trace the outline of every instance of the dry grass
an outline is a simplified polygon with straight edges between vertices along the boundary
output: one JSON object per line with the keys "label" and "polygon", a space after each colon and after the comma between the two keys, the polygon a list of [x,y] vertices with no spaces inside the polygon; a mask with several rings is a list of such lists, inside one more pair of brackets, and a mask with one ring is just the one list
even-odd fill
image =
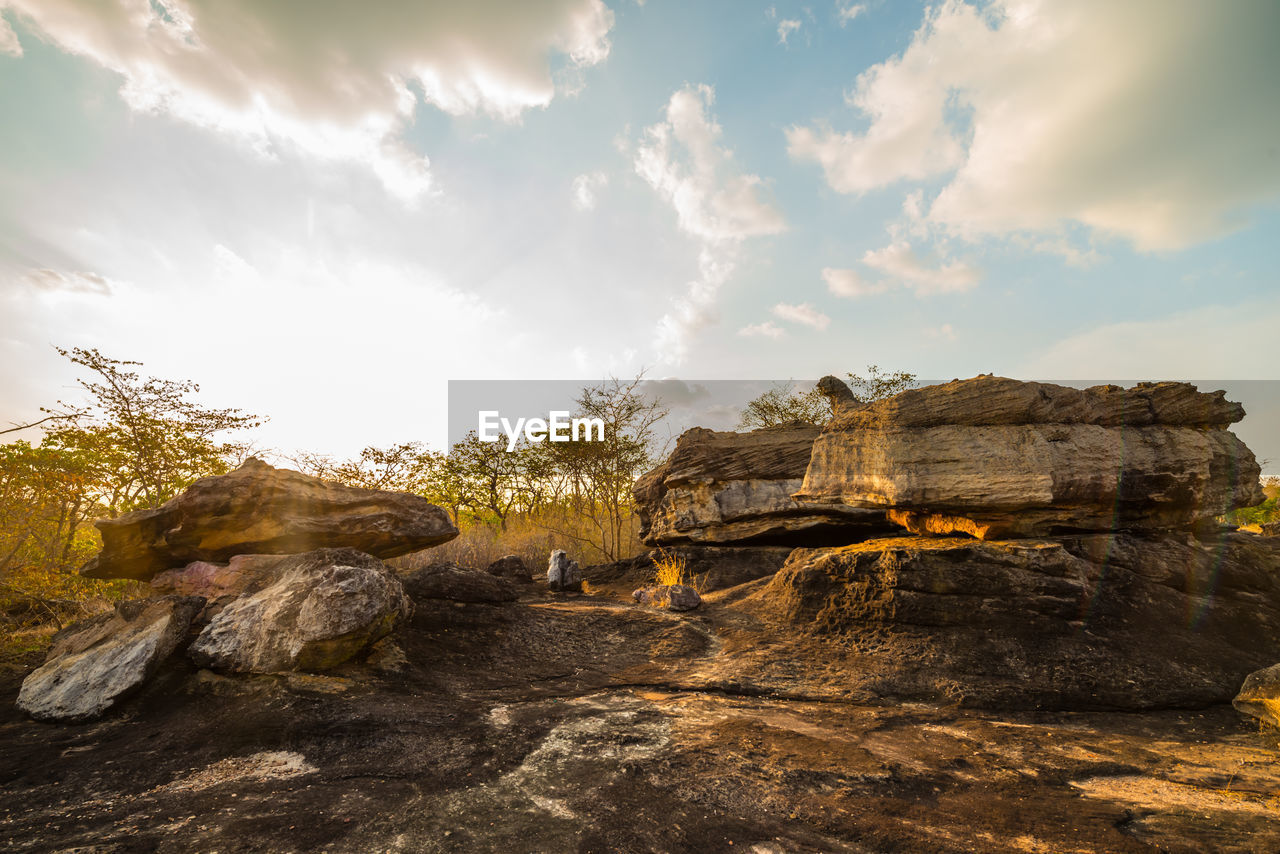
{"label": "dry grass", "polygon": [[683,556],[659,548],[654,552],[652,560],[655,566],[655,583],[659,585],[686,585],[694,588],[697,592],[701,593],[702,580],[689,575],[687,559]]}

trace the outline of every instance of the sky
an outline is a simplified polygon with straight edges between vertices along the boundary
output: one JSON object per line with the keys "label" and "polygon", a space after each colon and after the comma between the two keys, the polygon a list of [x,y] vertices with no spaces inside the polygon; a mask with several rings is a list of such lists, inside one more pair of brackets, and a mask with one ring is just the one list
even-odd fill
{"label": "sky", "polygon": [[0,423],[21,423],[74,390],[75,370],[54,348],[94,347],[163,378],[197,380],[203,402],[270,416],[258,439],[269,448],[353,455],[363,446],[417,440],[443,444],[448,380],[654,378],[781,380],[881,367],[941,379],[987,373],[1037,380],[1093,378],[1279,380],[1280,277],[1280,5],[1270,0],[1003,2],[576,0],[345,3],[332,0],[0,0]]}

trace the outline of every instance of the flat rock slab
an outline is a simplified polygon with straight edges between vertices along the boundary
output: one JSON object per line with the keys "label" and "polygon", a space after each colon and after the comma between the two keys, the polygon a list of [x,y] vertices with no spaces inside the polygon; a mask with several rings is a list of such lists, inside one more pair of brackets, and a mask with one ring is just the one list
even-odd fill
{"label": "flat rock slab", "polygon": [[1244,414],[1239,405],[1225,401],[1221,392],[1206,394],[1185,383],[1144,384],[1128,390],[1105,385],[1086,390],[986,376],[913,390],[837,416],[818,438],[796,499],[821,504],[879,509],[913,533],[965,533],[985,540],[1083,531],[1190,529],[1234,509],[1262,502],[1260,469],[1251,451],[1224,427]]}
{"label": "flat rock slab", "polygon": [[682,433],[670,458],[637,480],[633,493],[641,523],[640,535],[645,545],[812,544],[829,541],[852,542],[889,529],[882,511],[829,502],[816,504],[793,497],[800,488],[820,429],[812,424],[795,422],[748,432],[718,432],[698,427]]}
{"label": "flat rock slab", "polygon": [[87,577],[150,580],[155,574],[197,561],[225,562],[240,554],[296,554],[320,548],[351,548],[386,559],[450,541],[459,533],[446,512],[421,496],[344,486],[251,459],[230,474],[201,479],[177,497],[158,508],[133,512],[95,523],[103,537],[103,550],[80,570]]}
{"label": "flat rock slab", "polygon": [[122,699],[139,689],[186,636],[192,621],[206,601],[201,597],[169,596],[155,599],[126,601],[113,612],[69,627],[57,636],[44,665],[27,676],[16,701],[19,708],[37,719],[70,722],[96,719]]}
{"label": "flat rock slab", "polygon": [[247,673],[268,673],[286,671],[323,671],[336,667],[390,633],[399,620],[411,613],[412,606],[395,574],[376,558],[352,549],[321,549],[291,557],[276,568],[277,578],[261,590],[244,594],[230,603],[203,629],[189,650],[190,657],[200,666],[218,670]]}

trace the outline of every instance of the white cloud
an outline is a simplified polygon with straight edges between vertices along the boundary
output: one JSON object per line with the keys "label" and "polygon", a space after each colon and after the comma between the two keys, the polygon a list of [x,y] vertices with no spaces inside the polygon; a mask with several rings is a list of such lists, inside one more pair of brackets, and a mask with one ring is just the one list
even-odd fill
{"label": "white cloud", "polygon": [[750,324],[739,329],[737,335],[745,337],[761,337],[773,339],[780,339],[786,335],[786,330],[769,320],[756,324]]}
{"label": "white cloud", "polygon": [[841,27],[845,26],[860,14],[866,11],[866,4],[848,2],[850,0],[838,0],[836,6],[838,19]]}
{"label": "white cloud", "polygon": [[799,30],[802,25],[802,21],[791,19],[783,19],[778,22],[777,32],[779,39],[779,44],[785,45],[790,34]]}
{"label": "white cloud", "polygon": [[764,183],[757,175],[740,172],[734,162],[732,151],[721,144],[722,128],[706,114],[714,99],[714,89],[708,85],[686,87],[674,93],[668,102],[665,120],[647,128],[635,155],[635,167],[638,174],[675,208],[680,227],[689,234],[707,241],[737,240],[747,237],[779,233],[785,229],[784,219],[763,197]]}
{"label": "white cloud", "polygon": [[1122,236],[1144,250],[1178,249],[1237,228],[1251,207],[1280,196],[1280,159],[1274,155],[1274,140],[1280,137],[1280,110],[1275,108],[1275,80],[1280,79],[1280,53],[1274,50],[1274,33],[1280,30],[1280,6],[1273,3],[1206,4],[1188,0],[1080,1],[1001,0],[981,10],[956,0],[948,0],[929,12],[906,51],[861,73],[847,101],[871,122],[864,132],[840,133],[823,126],[788,129],[789,151],[794,158],[819,162],[832,189],[854,194],[896,183],[950,175],[925,214],[929,221],[967,239],[1025,231],[1056,233],[1073,221],[1103,234]]}
{"label": "white cloud", "polygon": [[53,293],[80,293],[107,296],[111,295],[114,282],[99,274],[90,272],[66,272],[45,268],[29,270],[22,278],[27,284],[42,291]]}
{"label": "white cloud", "polygon": [[930,328],[926,330],[926,335],[931,338],[952,341],[956,341],[956,335],[950,323],[945,323],[935,328]]}
{"label": "white cloud", "polygon": [[881,281],[872,282],[867,280],[855,270],[849,269],[827,267],[822,270],[822,277],[830,293],[837,296],[849,298],[856,298],[884,293],[889,290],[891,286],[889,282]]}
{"label": "white cloud", "polygon": [[778,318],[795,323],[809,326],[820,331],[824,330],[830,325],[830,318],[816,309],[809,303],[804,303],[796,305],[784,303],[779,303],[773,307],[772,312]]}
{"label": "white cloud", "polygon": [[414,151],[399,136],[421,99],[452,115],[484,113],[511,122],[527,109],[549,105],[556,91],[548,61],[552,53],[564,54],[574,68],[597,64],[608,56],[613,15],[601,0],[562,0],[512,5],[491,0],[464,4],[401,2],[380,4],[376,10],[338,0],[302,4],[260,3],[253,0],[153,0],[146,2],[88,3],[81,0],[0,0],[0,7],[7,8],[65,50],[88,57],[125,77],[121,95],[134,110],[167,113],[190,123],[243,137],[268,154],[284,142],[318,158],[365,162],[391,191],[409,200],[431,190],[427,159]]}
{"label": "white cloud", "polygon": [[756,175],[740,171],[731,150],[722,144],[722,129],[708,113],[715,91],[707,85],[687,86],[674,93],[667,104],[664,120],[647,128],[633,158],[636,171],[675,210],[679,229],[700,241],[699,278],[689,284],[687,291],[659,321],[656,342],[660,360],[679,365],[687,353],[691,337],[715,321],[718,292],[733,272],[741,240],[785,231],[784,219],[764,197],[764,182]]}
{"label": "white cloud", "polygon": [[597,193],[607,185],[609,179],[605,173],[597,171],[578,175],[572,183],[572,204],[576,210],[586,212],[594,209],[597,202]]}
{"label": "white cloud", "polygon": [[963,292],[972,289],[979,281],[980,275],[977,269],[962,261],[955,260],[931,266],[916,253],[909,242],[899,241],[880,249],[867,251],[861,260],[863,264],[887,275],[916,291],[918,295]]}
{"label": "white cloud", "polygon": [[13,28],[3,15],[3,6],[0,6],[0,55],[5,55],[13,57],[22,57],[23,51],[20,42]]}

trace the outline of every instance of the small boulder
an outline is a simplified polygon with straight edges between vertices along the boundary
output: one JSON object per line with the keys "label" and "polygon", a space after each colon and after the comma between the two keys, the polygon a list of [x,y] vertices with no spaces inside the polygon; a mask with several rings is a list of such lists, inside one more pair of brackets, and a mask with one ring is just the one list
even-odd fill
{"label": "small boulder", "polygon": [[551,553],[549,561],[547,578],[550,588],[554,591],[580,591],[582,586],[582,572],[577,562],[569,558],[564,550],[556,550]]}
{"label": "small boulder", "polygon": [[442,562],[429,565],[406,576],[403,581],[406,591],[413,600],[433,599],[472,603],[501,603],[515,601],[518,595],[511,581],[485,573],[465,568],[453,563]]}
{"label": "small boulder", "polygon": [[96,718],[144,684],[185,637],[193,619],[204,605],[203,597],[169,596],[158,599],[123,601],[114,611],[68,627],[58,634],[44,664],[25,678],[17,700],[18,707],[36,719],[73,722]]}
{"label": "small boulder", "polygon": [[1247,676],[1239,692],[1232,702],[1237,711],[1255,718],[1274,727],[1280,727],[1280,663],[1267,668],[1254,672]]}
{"label": "small boulder", "polygon": [[227,564],[205,561],[194,561],[183,567],[164,571],[153,577],[150,582],[151,589],[157,594],[200,595],[212,600],[227,596],[236,596],[268,579],[279,564],[286,560],[288,556],[244,554],[232,557]]}
{"label": "small boulder", "polygon": [[702,604],[701,595],[692,587],[681,584],[674,585],[654,585],[633,591],[633,597],[638,603],[660,607],[673,611],[686,611],[695,609]]}
{"label": "small boulder", "polygon": [[516,555],[507,555],[501,557],[489,564],[485,571],[491,575],[520,582],[533,582],[532,572],[520,556]]}
{"label": "small boulder", "polygon": [[264,673],[287,671],[323,671],[339,665],[391,632],[398,620],[410,614],[412,606],[398,578],[379,559],[353,549],[320,549],[290,557],[277,566],[275,581],[255,592],[245,593],[225,607],[202,631],[190,649],[191,658],[200,666],[225,671]]}

